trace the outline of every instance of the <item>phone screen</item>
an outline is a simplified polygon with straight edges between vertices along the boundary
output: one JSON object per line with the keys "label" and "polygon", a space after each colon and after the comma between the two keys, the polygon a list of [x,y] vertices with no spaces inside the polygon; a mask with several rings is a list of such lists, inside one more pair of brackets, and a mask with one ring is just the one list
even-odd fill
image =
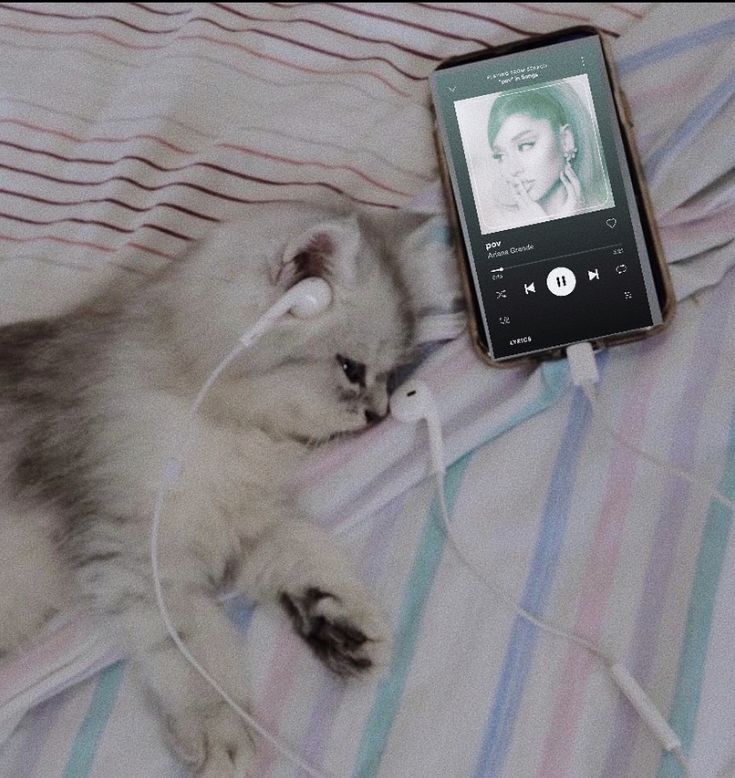
{"label": "phone screen", "polygon": [[651,235],[622,136],[600,41],[595,33],[577,32],[567,40],[439,69],[430,77],[434,106],[465,245],[469,279],[475,290],[478,333],[492,360],[500,361],[557,349],[576,342],[638,332],[662,324],[662,285]]}

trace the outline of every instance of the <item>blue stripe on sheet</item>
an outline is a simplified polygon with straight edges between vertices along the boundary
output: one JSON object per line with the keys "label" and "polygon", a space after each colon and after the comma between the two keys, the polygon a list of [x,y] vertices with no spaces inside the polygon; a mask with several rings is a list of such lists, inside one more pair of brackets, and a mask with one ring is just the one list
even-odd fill
{"label": "blue stripe on sheet", "polygon": [[[573,395],[569,419],[557,455],[542,516],[540,531],[521,604],[523,608],[543,618],[546,603],[546,598],[550,590],[558,562],[567,523],[581,445],[589,417],[587,400],[579,389]],[[537,628],[518,616],[512,628],[498,686],[480,750],[474,774],[475,778],[487,778],[501,775],[507,755],[538,636]]]}
{"label": "blue stripe on sheet", "polygon": [[[419,634],[422,613],[428,599],[445,543],[438,503],[434,498],[411,572],[406,582],[397,631],[396,650],[388,675],[380,685],[365,727],[355,762],[353,778],[373,778],[377,775],[392,725],[400,704]],[[538,397],[501,425],[489,431],[487,443],[497,437],[556,403],[565,392],[570,382],[566,362],[546,362],[542,367],[543,387]],[[462,478],[473,452],[468,452],[448,470],[445,486],[448,509],[450,516]]]}
{"label": "blue stripe on sheet", "polygon": [[[681,739],[684,752],[688,754],[693,741],[709,642],[716,594],[729,539],[732,520],[732,510],[713,500],[706,519],[689,606],[683,648],[679,664],[678,680],[671,709],[669,723]],[[731,499],[735,499],[735,414],[731,420],[726,466],[719,487],[722,494]],[[658,774],[659,778],[685,778],[682,767],[671,754],[664,754]]]}
{"label": "blue stripe on sheet", "polygon": [[107,725],[111,713],[116,701],[124,673],[125,663],[119,662],[103,671],[97,683],[88,711],[76,736],[62,778],[87,778],[91,769],[99,744],[100,739]]}
{"label": "blue stripe on sheet", "polygon": [[735,73],[714,89],[690,112],[686,118],[665,142],[662,146],[649,156],[645,163],[646,174],[651,178],[655,177],[663,167],[665,161],[673,158],[681,154],[683,148],[699,133],[704,129],[732,98],[735,93]]}
{"label": "blue stripe on sheet", "polygon": [[731,19],[722,21],[708,27],[666,41],[637,53],[618,60],[616,67],[620,74],[627,74],[641,68],[689,51],[696,47],[706,45],[722,37],[735,34],[735,16]]}

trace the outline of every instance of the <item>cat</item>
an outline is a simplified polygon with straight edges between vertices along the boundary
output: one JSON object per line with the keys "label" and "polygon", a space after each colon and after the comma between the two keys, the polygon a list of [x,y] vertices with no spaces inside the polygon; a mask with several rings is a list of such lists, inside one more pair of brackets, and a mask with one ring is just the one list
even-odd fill
{"label": "cat", "polygon": [[[19,651],[55,613],[84,602],[103,624],[114,630],[160,715],[163,735],[175,754],[197,775],[220,778],[241,774],[253,757],[255,740],[243,723],[183,660],[165,630],[155,602],[148,547],[154,497],[177,431],[188,425],[188,444],[183,459],[185,475],[170,492],[161,525],[161,574],[167,606],[183,641],[241,705],[247,706],[247,669],[240,640],[216,599],[223,587],[238,592],[256,604],[278,607],[323,663],[340,676],[364,675],[383,668],[390,654],[391,637],[387,622],[333,540],[306,517],[289,492],[288,476],[312,447],[341,436],[354,434],[380,421],[388,412],[388,384],[395,368],[413,359],[415,322],[409,288],[400,271],[401,217],[380,219],[348,208],[292,204],[253,206],[243,219],[219,226],[151,280],[123,293],[114,289],[60,318],[10,324],[0,329],[0,652]],[[300,279],[324,277],[334,290],[331,308],[311,320],[286,317],[222,374],[193,420],[188,417],[192,400],[209,374],[266,307]]]}

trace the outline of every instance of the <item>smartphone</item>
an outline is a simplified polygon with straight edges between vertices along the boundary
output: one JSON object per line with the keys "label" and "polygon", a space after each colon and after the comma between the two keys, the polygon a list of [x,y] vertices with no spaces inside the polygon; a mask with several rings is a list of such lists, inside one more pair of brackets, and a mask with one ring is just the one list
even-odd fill
{"label": "smartphone", "polygon": [[591,27],[574,27],[445,61],[430,76],[435,122],[435,135],[446,192],[453,211],[473,337],[480,356],[495,366],[513,365],[520,361],[563,356],[568,345],[589,340],[595,348],[646,337],[663,328],[673,314],[674,301],[668,269],[661,251],[631,134],[632,123],[598,30]]}

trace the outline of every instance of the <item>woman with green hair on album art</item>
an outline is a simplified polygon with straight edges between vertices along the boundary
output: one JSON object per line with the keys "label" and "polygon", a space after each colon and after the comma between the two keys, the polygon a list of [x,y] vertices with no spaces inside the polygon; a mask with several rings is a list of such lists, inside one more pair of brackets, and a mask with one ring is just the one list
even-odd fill
{"label": "woman with green hair on album art", "polygon": [[[566,80],[576,82],[577,88],[563,81],[501,93],[495,96],[487,119],[487,141],[490,151],[489,171],[491,180],[482,187],[491,192],[493,202],[478,210],[483,234],[580,214],[614,206],[595,119],[579,95],[591,98],[586,75]],[[484,155],[487,161],[487,145]]]}

